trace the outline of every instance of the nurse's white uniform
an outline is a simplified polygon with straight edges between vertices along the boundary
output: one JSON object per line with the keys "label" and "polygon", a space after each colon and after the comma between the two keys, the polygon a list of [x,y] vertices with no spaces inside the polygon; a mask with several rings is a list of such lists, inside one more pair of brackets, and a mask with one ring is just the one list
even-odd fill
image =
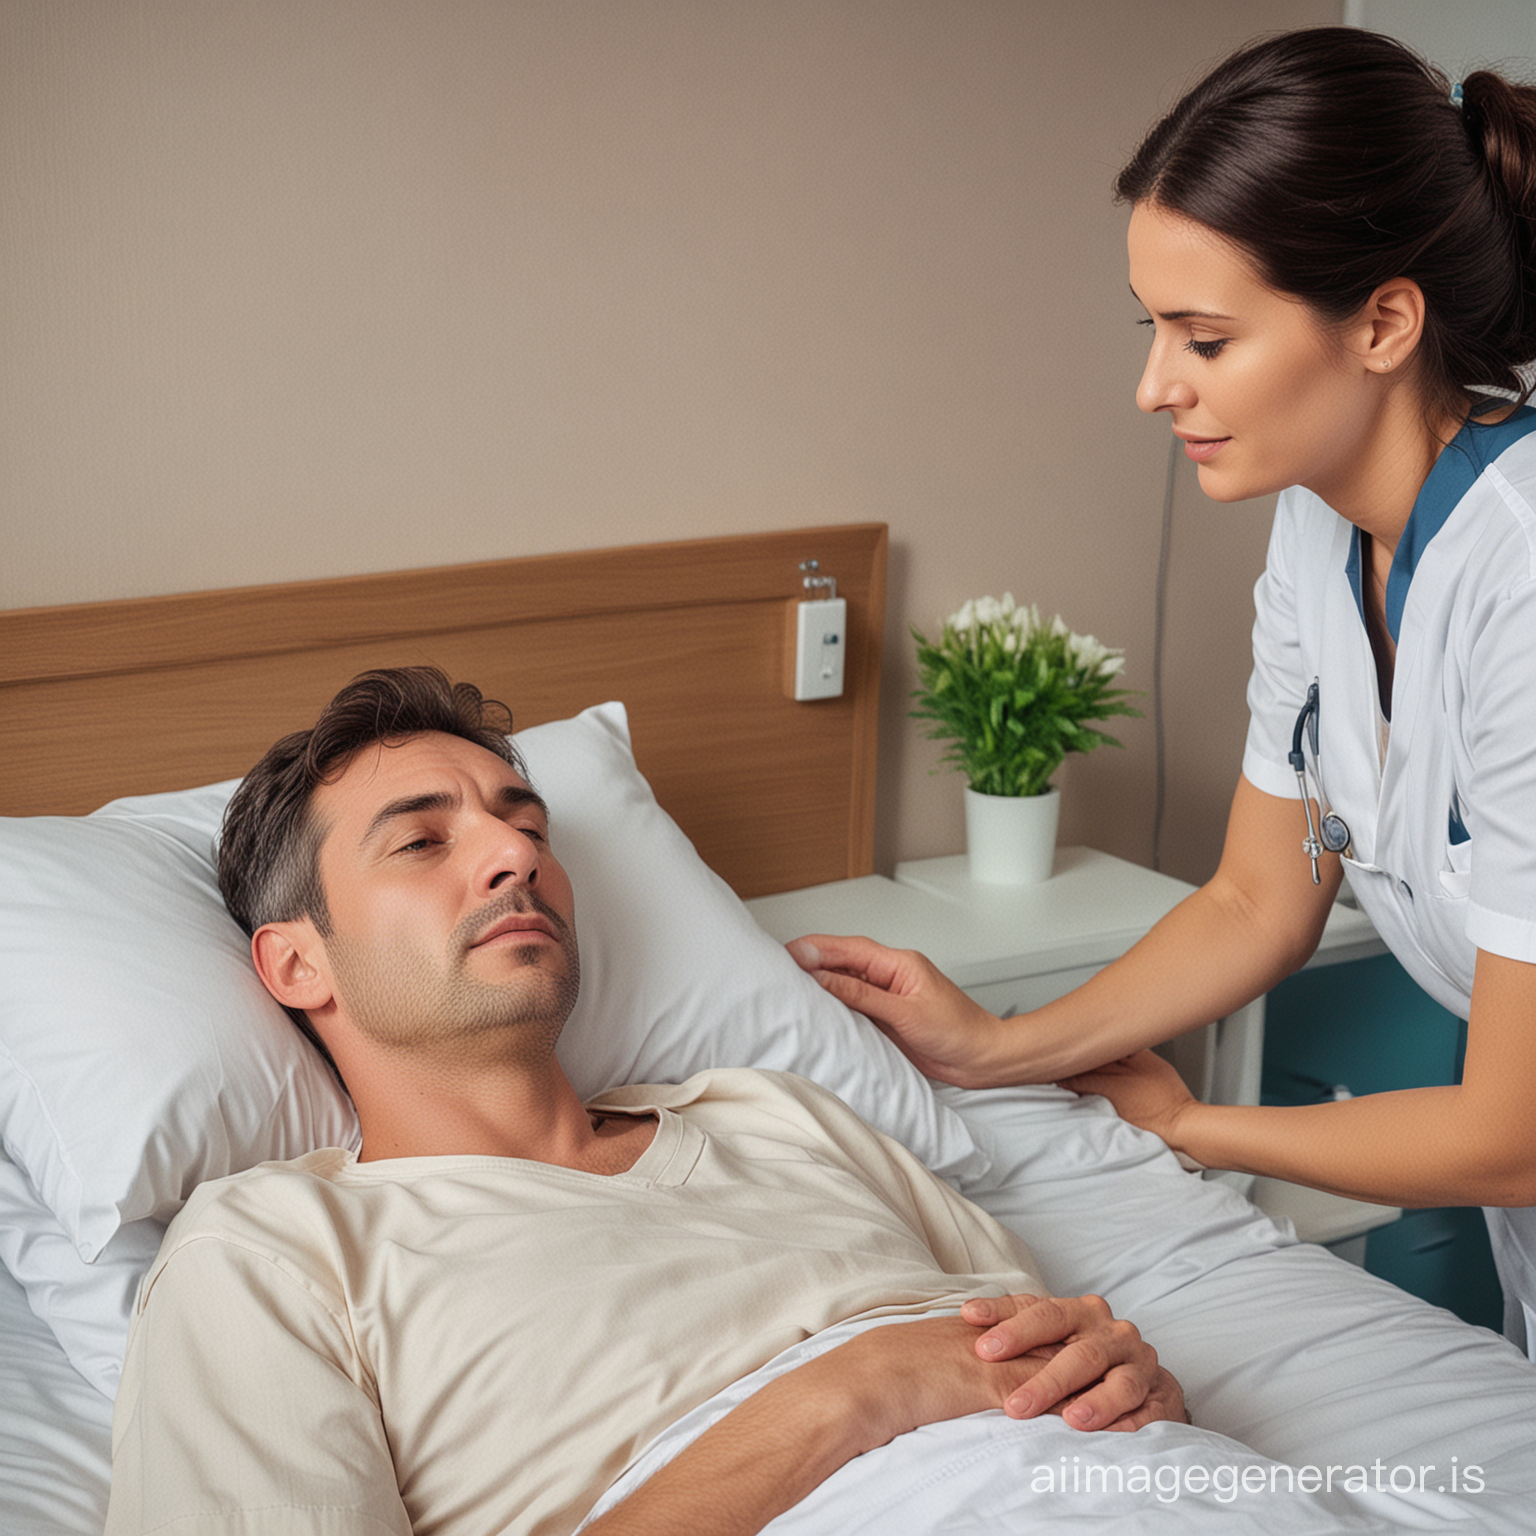
{"label": "nurse's white uniform", "polygon": [[[1379,707],[1375,664],[1363,620],[1359,531],[1307,490],[1289,489],[1280,498],[1265,571],[1255,590],[1254,668],[1248,693],[1251,715],[1242,772],[1260,790],[1297,801],[1297,863],[1305,824],[1289,753],[1297,715],[1313,680],[1319,684],[1319,773],[1326,802],[1346,822],[1353,841],[1344,865],[1351,889],[1398,960],[1431,996],[1464,1019],[1469,1013],[1476,949],[1536,963],[1536,411],[1526,408],[1498,426],[1467,425],[1442,453],[1424,486],[1396,551],[1387,590],[1387,622],[1397,644],[1389,729]],[[1536,1207],[1485,1212],[1506,1298],[1506,1331],[1536,1358]],[[1536,1018],[1532,1016],[1530,1048],[1536,1052]]]}

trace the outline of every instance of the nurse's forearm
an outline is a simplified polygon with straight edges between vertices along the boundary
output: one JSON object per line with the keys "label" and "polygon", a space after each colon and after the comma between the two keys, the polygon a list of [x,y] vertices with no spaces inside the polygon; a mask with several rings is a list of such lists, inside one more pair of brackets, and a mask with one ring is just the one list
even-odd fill
{"label": "nurse's forearm", "polygon": [[1303,817],[1298,803],[1264,794],[1243,779],[1234,797],[1220,866],[1214,878],[1174,909],[1122,957],[1068,996],[1019,1018],[1014,1039],[1022,1070],[1013,1080],[1050,1080],[1088,1069],[1217,1020],[1262,995],[1305,961],[1315,948],[1342,877],[1338,858],[1327,855],[1320,863],[1321,883],[1314,887],[1297,831]]}
{"label": "nurse's forearm", "polygon": [[[1407,1206],[1536,1204],[1536,1165],[1517,1137],[1490,1121],[1490,1106],[1462,1087],[1429,1087],[1368,1095],[1349,1100],[1302,1106],[1227,1106],[1189,1102],[1165,1137],[1171,1146],[1210,1167],[1267,1175],[1365,1201]],[[1528,1139],[1531,1110],[1523,1115]]]}
{"label": "nurse's forearm", "polygon": [[1204,1164],[1279,1177],[1362,1199],[1413,1206],[1452,1204],[1522,1206],[1536,1204],[1536,1058],[1530,1049],[1530,1024],[1536,1016],[1536,965],[1479,951],[1475,969],[1462,1084],[1378,1093],[1340,1102],[1294,1107],[1233,1107],[1184,1103],[1175,1107],[1167,1124],[1154,1126],[1171,1144]]}
{"label": "nurse's forearm", "polygon": [[1068,995],[1018,1018],[1016,1027],[1022,1081],[1053,1080],[1116,1059],[1225,1017],[1268,991],[1306,959],[1301,946],[1277,941],[1276,931],[1206,886],[1175,908],[1127,953]]}
{"label": "nurse's forearm", "polygon": [[973,1001],[917,951],[891,949],[867,938],[816,934],[797,939],[788,946],[796,961],[833,995],[877,1024],[929,1076],[967,1088],[1056,1081],[1219,1019],[1260,995],[1304,961],[1318,942],[1341,877],[1337,856],[1320,859],[1321,884],[1313,886],[1296,830],[1303,821],[1298,803],[1264,794],[1243,779],[1235,795],[1220,867],[1212,880],[1173,910],[1127,954],[1070,995],[1033,1012],[1001,1020]]}

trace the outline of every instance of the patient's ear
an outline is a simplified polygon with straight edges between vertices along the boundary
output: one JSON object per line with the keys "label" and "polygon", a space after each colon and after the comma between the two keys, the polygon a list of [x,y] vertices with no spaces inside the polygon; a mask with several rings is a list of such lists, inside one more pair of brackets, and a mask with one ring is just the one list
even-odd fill
{"label": "patient's ear", "polygon": [[332,1000],[333,992],[327,968],[323,963],[324,943],[308,918],[289,922],[269,923],[258,929],[252,937],[252,955],[256,970],[265,986],[280,1004],[309,1013],[323,1008]]}

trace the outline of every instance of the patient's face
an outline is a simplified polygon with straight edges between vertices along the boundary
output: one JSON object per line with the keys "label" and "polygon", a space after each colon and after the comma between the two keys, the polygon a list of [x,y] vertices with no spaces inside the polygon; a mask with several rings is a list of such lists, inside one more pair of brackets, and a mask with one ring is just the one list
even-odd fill
{"label": "patient's face", "polygon": [[580,988],[571,883],[549,847],[548,816],[542,801],[510,766],[479,745],[448,735],[429,732],[398,744],[370,746],[353,759],[339,779],[316,790],[313,810],[326,829],[318,860],[333,930],[323,943],[338,1011],[378,1044],[408,1046],[503,1036],[515,1047],[541,1054],[552,1048]]}

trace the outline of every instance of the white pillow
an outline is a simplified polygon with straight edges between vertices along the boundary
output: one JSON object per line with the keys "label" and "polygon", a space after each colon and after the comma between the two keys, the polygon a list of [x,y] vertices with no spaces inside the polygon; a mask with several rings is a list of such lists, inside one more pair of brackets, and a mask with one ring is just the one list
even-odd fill
{"label": "white pillow", "polygon": [[48,1325],[77,1371],[109,1398],[114,1396],[120,1376],[133,1304],[141,1277],[153,1262],[164,1234],[165,1224],[149,1218],[125,1224],[116,1232],[93,1263],[84,1263],[62,1226],[32,1190],[23,1173],[7,1160],[0,1159],[0,1260],[25,1290],[33,1311]]}
{"label": "white pillow", "polygon": [[623,705],[609,702],[568,721],[536,727],[515,737],[533,782],[551,806],[551,846],[572,879],[582,968],[581,994],[557,1048],[562,1064],[582,1098],[619,1083],[676,1082],[711,1066],[748,1066],[798,1072],[837,1094],[871,1124],[902,1142],[935,1172],[957,1179],[985,1169],[986,1162],[959,1116],[936,1100],[928,1083],[886,1037],[823,991],[756,922],[728,885],[706,866],[635,767]]}
{"label": "white pillow", "polygon": [[[56,1222],[17,1272],[42,1317],[92,1317],[92,1329],[127,1329],[116,1255],[139,1252],[150,1226],[170,1220],[197,1182],[325,1145],[357,1146],[356,1118],[330,1073],[255,978],[246,940],[219,898],[210,849],[234,781],[177,793],[116,801],[88,817],[0,819],[0,1116],[6,1152]],[[618,1082],[679,1081],[709,1065],[747,1065],[796,1071],[822,1084],[945,1176],[978,1177],[987,1164],[964,1125],[888,1040],[823,992],[760,927],[657,803],[633,761],[623,705],[609,704],[517,734],[532,779],[551,805],[553,848],[572,875],[583,972],[581,997],[562,1037],[560,1059],[584,1098]],[[71,1357],[88,1358],[77,1336]]]}
{"label": "white pillow", "polygon": [[296,1157],[318,1145],[357,1145],[356,1117],[334,1078],[254,975],[247,939],[222,905],[212,861],[212,841],[235,781],[185,792],[116,802],[87,817],[37,817],[0,820],[0,1117],[5,1153],[25,1174],[87,1262],[96,1258],[123,1222],[170,1219],[197,1184],[268,1159]]}

